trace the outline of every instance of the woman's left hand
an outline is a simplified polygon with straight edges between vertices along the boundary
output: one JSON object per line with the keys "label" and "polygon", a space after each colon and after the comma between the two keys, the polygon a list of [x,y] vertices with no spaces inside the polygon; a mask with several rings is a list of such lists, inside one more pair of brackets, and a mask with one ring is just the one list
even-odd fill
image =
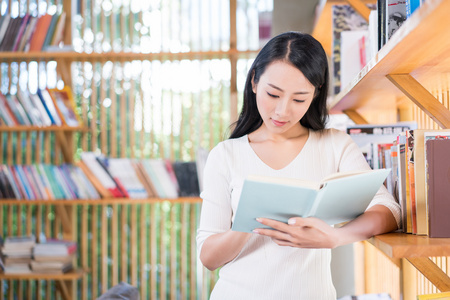
{"label": "woman's left hand", "polygon": [[274,242],[281,246],[288,246],[300,248],[334,248],[339,245],[337,228],[332,227],[323,221],[317,218],[310,217],[306,218],[297,217],[289,219],[288,224],[271,219],[261,218],[256,219],[261,223],[270,227],[273,229],[265,229],[259,228],[254,230],[255,233],[265,236],[271,237]]}

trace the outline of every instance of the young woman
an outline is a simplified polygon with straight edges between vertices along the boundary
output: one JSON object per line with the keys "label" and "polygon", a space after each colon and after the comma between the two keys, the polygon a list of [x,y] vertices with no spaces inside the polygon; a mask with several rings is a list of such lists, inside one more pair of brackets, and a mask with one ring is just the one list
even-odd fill
{"label": "young woman", "polygon": [[258,219],[259,222],[274,229],[256,229],[253,234],[231,231],[231,227],[245,176],[252,174],[314,180],[319,181],[331,173],[370,168],[360,150],[347,134],[334,129],[326,129],[327,113],[326,105],[328,86],[328,67],[326,54],[319,42],[309,35],[295,32],[289,32],[277,36],[270,40],[257,56],[249,71],[245,87],[243,109],[229,140],[219,143],[210,153],[205,168],[202,212],[197,238],[200,260],[210,271],[221,267],[220,277],[213,290],[211,299],[244,299],[303,299],[307,300],[336,299],[336,293],[331,280],[330,264],[332,248],[366,239],[374,235],[396,230],[400,224],[400,208],[384,187],[380,189],[364,214],[340,228],[330,226],[316,218],[303,218],[292,216],[288,224],[268,219]]}

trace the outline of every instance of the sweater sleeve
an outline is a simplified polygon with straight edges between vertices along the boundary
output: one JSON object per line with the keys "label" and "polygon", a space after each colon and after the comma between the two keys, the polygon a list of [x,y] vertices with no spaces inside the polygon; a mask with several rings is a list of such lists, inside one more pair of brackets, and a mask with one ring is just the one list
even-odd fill
{"label": "sweater sleeve", "polygon": [[202,205],[200,223],[197,232],[197,248],[199,254],[204,241],[211,235],[223,232],[231,228],[232,213],[231,200],[230,179],[226,151],[224,144],[220,144],[211,150],[204,168],[203,190],[200,196],[202,199]]}
{"label": "sweater sleeve", "polygon": [[[339,171],[347,171],[361,169],[371,169],[358,146],[351,138],[348,134],[341,132],[334,131],[333,134],[334,137],[333,142],[335,149],[342,149],[340,156],[338,159],[339,165]],[[369,208],[375,205],[382,205],[388,208],[391,212],[396,220],[398,228],[401,228],[401,218],[400,205],[395,200],[393,196],[389,193],[384,185],[382,185],[371,202],[368,207]]]}

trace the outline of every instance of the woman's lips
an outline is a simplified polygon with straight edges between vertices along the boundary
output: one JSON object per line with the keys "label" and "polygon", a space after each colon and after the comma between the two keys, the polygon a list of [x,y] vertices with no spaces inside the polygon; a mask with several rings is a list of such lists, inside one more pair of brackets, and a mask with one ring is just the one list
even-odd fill
{"label": "woman's lips", "polygon": [[280,127],[286,124],[288,122],[283,122],[272,119],[272,123],[276,126],[279,126]]}

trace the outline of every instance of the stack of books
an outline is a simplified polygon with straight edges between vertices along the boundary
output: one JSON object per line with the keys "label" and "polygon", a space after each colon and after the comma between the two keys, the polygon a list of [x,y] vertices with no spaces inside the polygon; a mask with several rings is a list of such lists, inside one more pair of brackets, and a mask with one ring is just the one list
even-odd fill
{"label": "stack of books", "polygon": [[58,239],[50,239],[45,242],[36,244],[33,250],[33,259],[30,263],[31,271],[38,273],[45,273],[60,274],[65,273],[73,269],[73,262],[76,257],[77,247],[77,243],[73,241],[62,240]]}
{"label": "stack of books", "polygon": [[35,245],[35,236],[12,236],[5,238],[4,243],[1,250],[1,254],[3,263],[2,267],[5,274],[21,274],[32,273],[29,266],[32,259],[32,250]]}

